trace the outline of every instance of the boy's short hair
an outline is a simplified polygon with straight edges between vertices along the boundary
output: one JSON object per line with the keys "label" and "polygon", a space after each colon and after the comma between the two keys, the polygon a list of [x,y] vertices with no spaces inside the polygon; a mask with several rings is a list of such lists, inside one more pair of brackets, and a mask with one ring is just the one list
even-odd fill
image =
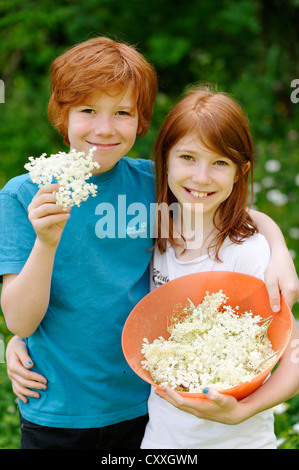
{"label": "boy's short hair", "polygon": [[156,73],[154,68],[133,46],[115,41],[106,37],[96,37],[74,46],[66,52],[54,60],[51,67],[51,89],[52,93],[48,107],[48,116],[51,122],[57,129],[63,137],[66,144],[69,145],[68,134],[68,119],[70,108],[80,105],[87,98],[100,92],[113,94],[125,92],[131,84],[135,96],[139,122],[139,134],[144,134],[148,131],[154,104],[158,90]]}

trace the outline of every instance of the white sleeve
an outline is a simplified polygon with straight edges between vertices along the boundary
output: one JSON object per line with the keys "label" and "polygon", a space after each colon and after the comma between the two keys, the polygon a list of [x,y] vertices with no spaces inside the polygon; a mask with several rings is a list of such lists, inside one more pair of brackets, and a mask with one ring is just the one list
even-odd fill
{"label": "white sleeve", "polygon": [[266,239],[263,235],[259,234],[255,234],[239,245],[235,245],[235,249],[233,255],[233,259],[232,259],[234,271],[243,273],[254,276],[263,280],[265,271],[269,263],[271,254],[269,245]]}

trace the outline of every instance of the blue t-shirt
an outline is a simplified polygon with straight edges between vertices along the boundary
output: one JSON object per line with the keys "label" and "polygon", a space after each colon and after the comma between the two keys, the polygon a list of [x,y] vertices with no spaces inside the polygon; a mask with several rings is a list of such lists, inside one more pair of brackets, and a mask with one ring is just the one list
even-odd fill
{"label": "blue t-shirt", "polygon": [[[41,393],[41,399],[30,399],[28,404],[20,403],[20,411],[24,418],[37,424],[56,427],[81,428],[102,427],[146,414],[149,385],[140,379],[128,366],[121,350],[121,335],[124,322],[132,309],[149,291],[149,263],[152,253],[153,242],[150,225],[152,221],[150,206],[154,201],[154,190],[153,165],[149,160],[124,158],[108,173],[93,176],[89,181],[99,186],[97,196],[91,197],[79,207],[73,207],[56,253],[52,279],[50,302],[47,312],[39,327],[26,341],[37,372],[46,376],[48,380],[48,390]],[[35,240],[35,233],[29,221],[27,208],[38,188],[26,174],[12,179],[0,192],[0,274],[19,273],[27,260]]]}

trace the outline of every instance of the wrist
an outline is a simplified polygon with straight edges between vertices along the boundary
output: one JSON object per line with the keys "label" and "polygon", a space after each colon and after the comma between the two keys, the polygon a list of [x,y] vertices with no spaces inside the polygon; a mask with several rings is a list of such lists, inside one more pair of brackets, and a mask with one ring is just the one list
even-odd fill
{"label": "wrist", "polygon": [[42,255],[46,254],[50,256],[55,256],[59,243],[49,242],[37,236],[35,241],[34,248],[37,252]]}

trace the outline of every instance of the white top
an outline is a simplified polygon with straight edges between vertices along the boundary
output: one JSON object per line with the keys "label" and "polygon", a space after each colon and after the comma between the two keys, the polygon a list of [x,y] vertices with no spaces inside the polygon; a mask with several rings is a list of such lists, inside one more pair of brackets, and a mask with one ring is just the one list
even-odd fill
{"label": "white top", "polygon": [[[155,387],[153,387],[148,401],[149,419],[141,446],[141,449],[245,449],[276,448],[276,439],[274,431],[274,419],[272,409],[260,413],[240,424],[234,425],[227,425],[198,418],[191,414],[182,411],[173,406],[155,394]],[[219,254],[222,264],[206,255],[190,261],[182,261],[176,258],[174,250],[170,245],[162,256],[157,248],[154,252],[152,274],[152,289],[164,283],[181,276],[198,272],[217,270],[233,271],[248,274],[262,279],[270,258],[270,248],[265,238],[260,234],[255,234],[240,245],[231,243],[228,239],[223,245]]]}

